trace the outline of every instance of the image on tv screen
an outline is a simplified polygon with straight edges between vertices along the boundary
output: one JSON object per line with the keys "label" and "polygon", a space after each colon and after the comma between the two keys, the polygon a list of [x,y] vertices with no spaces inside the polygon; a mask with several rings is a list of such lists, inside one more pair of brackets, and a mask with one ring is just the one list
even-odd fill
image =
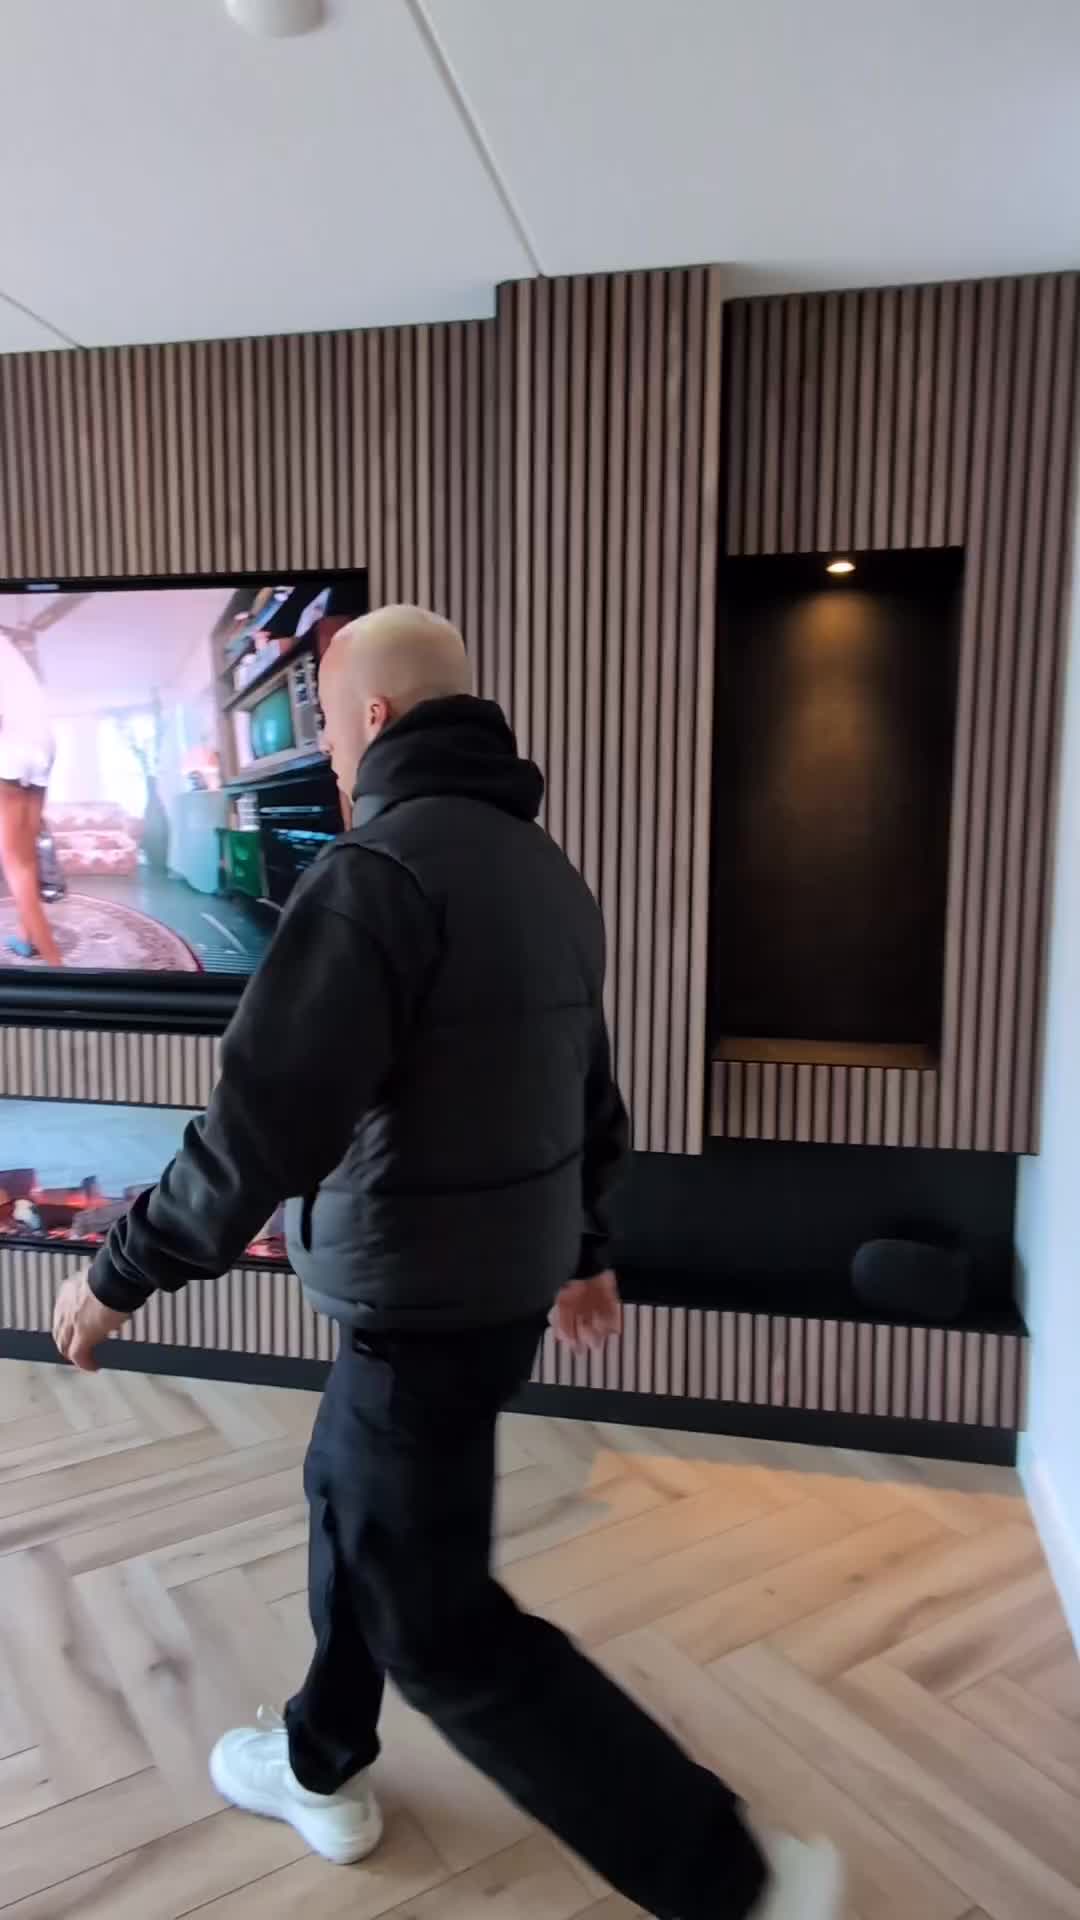
{"label": "image on tv screen", "polygon": [[295,881],[343,827],[342,802],[319,738],[318,665],[337,628],[367,609],[363,573],[294,577],[124,586],[0,588],[0,967],[244,976],[256,967]]}
{"label": "image on tv screen", "polygon": [[[136,1196],[155,1183],[178,1148],[191,1113],[132,1106],[106,1106],[0,1098],[0,1244],[68,1246],[91,1255]],[[286,1260],[282,1210],[278,1209],[249,1247],[247,1256],[254,1262]]]}
{"label": "image on tv screen", "polygon": [[253,755],[259,759],[273,757],[295,746],[291,702],[288,687],[280,687],[265,696],[251,711],[251,738]]}

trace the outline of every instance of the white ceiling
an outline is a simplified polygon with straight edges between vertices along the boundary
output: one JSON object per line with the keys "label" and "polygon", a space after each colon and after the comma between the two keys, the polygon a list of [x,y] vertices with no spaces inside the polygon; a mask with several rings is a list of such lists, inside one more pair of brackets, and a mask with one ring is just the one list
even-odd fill
{"label": "white ceiling", "polygon": [[261,43],[238,31],[218,0],[4,0],[0,22],[0,352],[70,341],[108,343],[476,316],[490,312],[497,282],[526,275],[715,260],[730,268],[732,292],[1061,268],[1080,263],[1080,0],[752,0],[407,0],[328,0],[330,24],[310,38]]}

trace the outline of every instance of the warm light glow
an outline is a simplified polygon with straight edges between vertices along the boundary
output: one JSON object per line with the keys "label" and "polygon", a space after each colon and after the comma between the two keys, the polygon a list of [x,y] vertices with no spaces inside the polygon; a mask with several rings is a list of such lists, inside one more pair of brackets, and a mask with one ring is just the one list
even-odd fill
{"label": "warm light glow", "polygon": [[836,576],[848,575],[855,571],[855,564],[852,560],[845,558],[838,558],[829,562],[826,569],[829,574]]}

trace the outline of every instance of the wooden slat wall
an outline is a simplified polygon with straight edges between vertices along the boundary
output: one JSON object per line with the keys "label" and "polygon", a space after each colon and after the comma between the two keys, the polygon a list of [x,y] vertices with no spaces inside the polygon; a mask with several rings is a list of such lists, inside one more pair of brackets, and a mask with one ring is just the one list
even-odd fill
{"label": "wooden slat wall", "polygon": [[494,690],[512,713],[521,741],[545,764],[548,824],[602,900],[609,934],[609,999],[619,1071],[634,1117],[639,1148],[699,1151],[705,1120],[705,985],[720,412],[720,275],[710,269],[525,282],[502,290],[498,310],[498,487],[502,504]]}
{"label": "wooden slat wall", "polygon": [[[482,685],[494,655],[496,494],[486,448],[494,442],[494,323],[470,322],[362,332],[0,357],[0,577],[117,576],[366,564],[374,604],[401,596],[432,605],[463,625]],[[0,1094],[198,1107],[210,1096],[217,1048],[210,1038],[0,1029]]]}
{"label": "wooden slat wall", "polygon": [[[692,1403],[929,1422],[942,1427],[976,1426],[1016,1432],[1025,1424],[1027,1341],[1020,1333],[924,1327],[650,1304],[627,1305],[622,1336],[599,1352],[574,1356],[547,1334],[532,1379],[543,1388],[583,1387],[602,1392],[641,1394],[688,1402],[686,1424],[693,1425]],[[209,1356],[232,1353],[282,1360],[330,1362],[337,1349],[338,1329],[308,1305],[292,1272],[248,1267],[175,1295],[158,1293],[122,1331],[122,1339],[203,1350]],[[15,1333],[49,1331],[62,1253],[0,1246],[0,1329]],[[936,1445],[947,1456],[949,1441],[941,1434]]]}
{"label": "wooden slat wall", "polygon": [[[123,575],[366,563],[374,602],[413,597],[461,622],[475,657],[478,689],[502,700],[548,773],[548,823],[602,896],[611,929],[610,991],[620,1067],[633,1101],[640,1145],[697,1151],[704,1135],[706,1057],[704,1028],[712,644],[719,463],[720,297],[714,272],[682,271],[511,286],[501,293],[497,321],[340,334],[0,358],[0,576]],[[57,1039],[18,1042],[19,1074],[3,1089],[47,1095],[70,1084]],[[178,1077],[162,1059],[156,1084],[131,1071],[123,1080],[171,1102]],[[133,1098],[100,1090],[120,1083],[79,1074],[79,1097]],[[80,1035],[79,1059],[96,1059],[92,1036]]]}
{"label": "wooden slat wall", "polygon": [[938,1074],[744,1065],[713,1068],[713,1131],[722,1135],[1028,1151],[1036,1148],[1036,1100],[1058,699],[1062,659],[1076,428],[1078,276],[1066,275],[731,303],[725,314],[726,476],[724,545],[731,555],[959,545],[966,553],[944,980],[946,1003]]}
{"label": "wooden slat wall", "polygon": [[212,1036],[0,1026],[0,1092],[4,1097],[195,1109],[206,1106],[216,1080],[218,1043]]}
{"label": "wooden slat wall", "polygon": [[938,1140],[939,1074],[931,1070],[798,1063],[713,1061],[711,1131],[715,1137],[894,1147],[937,1146]]}
{"label": "wooden slat wall", "polygon": [[[618,1062],[642,1148],[697,1151],[703,1141],[707,1063],[705,1017],[715,584],[718,543],[731,554],[959,543],[967,551],[941,1064],[938,1072],[730,1064],[712,1068],[712,1130],[727,1136],[1031,1149],[1047,897],[1048,817],[1053,771],[1076,393],[1077,283],[1075,275],[728,304],[722,382],[719,271],[698,269],[525,283],[501,290],[496,321],[246,341],[0,357],[0,576],[133,574],[366,563],[374,601],[415,596],[458,619],[471,642],[480,690],[502,698],[548,775],[548,823],[600,894],[610,930],[609,996]],[[41,1095],[67,1083],[54,1036],[40,1074],[19,1090]],[[177,1078],[162,1066],[161,1099]]]}
{"label": "wooden slat wall", "polygon": [[164,574],[273,568],[367,565],[373,604],[405,597],[433,606],[464,626],[484,679],[494,630],[494,490],[486,484],[484,449],[493,427],[495,327],[475,321],[357,332],[0,357],[0,577]]}

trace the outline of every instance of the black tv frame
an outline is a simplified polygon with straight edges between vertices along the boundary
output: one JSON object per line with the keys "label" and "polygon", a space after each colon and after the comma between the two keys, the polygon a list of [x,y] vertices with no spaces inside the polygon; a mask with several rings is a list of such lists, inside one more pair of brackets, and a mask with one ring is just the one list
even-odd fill
{"label": "black tv frame", "polygon": [[[231,1019],[250,974],[176,974],[78,969],[25,971],[0,965],[0,1025],[161,1033],[221,1035]],[[0,604],[7,593],[91,592],[242,587],[264,585],[350,582],[356,585],[359,613],[370,607],[367,567],[282,567],[192,574],[58,577],[47,576],[0,580]]]}

